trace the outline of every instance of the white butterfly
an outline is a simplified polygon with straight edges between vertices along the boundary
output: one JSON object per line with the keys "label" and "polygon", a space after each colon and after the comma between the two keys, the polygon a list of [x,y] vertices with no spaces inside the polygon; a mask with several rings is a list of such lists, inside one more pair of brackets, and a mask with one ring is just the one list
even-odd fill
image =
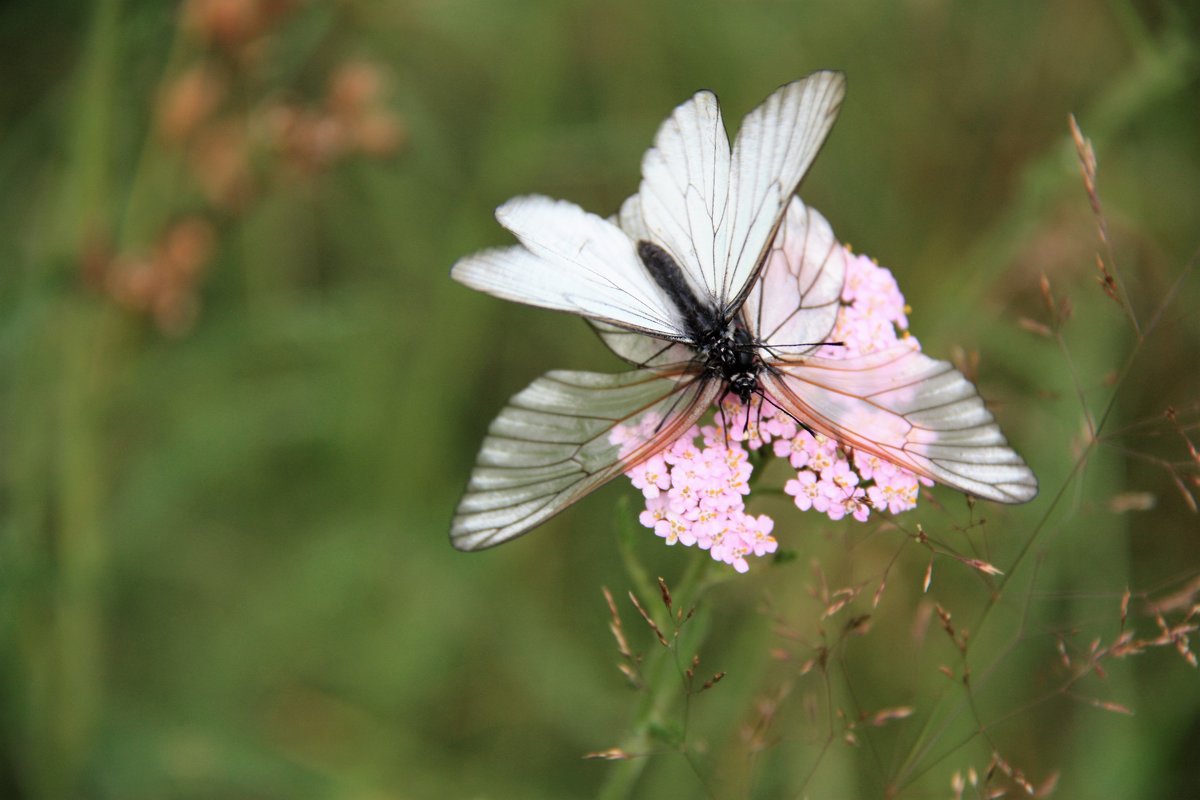
{"label": "white butterfly", "polygon": [[[779,88],[745,118],[731,150],[716,96],[701,91],[673,111],[643,159],[640,191],[624,203],[617,218],[608,221],[567,202],[538,196],[516,197],[496,210],[498,221],[518,237],[519,245],[487,250],[457,261],[451,277],[494,296],[585,316],[612,350],[638,368],[621,374],[552,371],[515,396],[491,425],[451,527],[451,542],[461,550],[485,549],[520,535],[679,438],[724,394],[764,396],[810,429],[978,497],[1012,503],[1029,501],[1038,491],[1034,475],[1005,439],[971,383],[950,365],[903,345],[860,357],[833,360],[810,355],[827,338],[836,320],[844,281],[845,253],[824,219],[793,196],[833,123],[845,91],[841,73],[819,72]],[[611,434],[617,428],[643,430],[643,439],[620,447]]]}

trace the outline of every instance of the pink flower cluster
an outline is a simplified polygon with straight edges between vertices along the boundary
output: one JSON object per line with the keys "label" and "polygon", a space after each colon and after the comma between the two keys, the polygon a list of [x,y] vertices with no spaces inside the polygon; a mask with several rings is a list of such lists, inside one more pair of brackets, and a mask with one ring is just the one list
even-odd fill
{"label": "pink flower cluster", "polygon": [[[744,498],[750,493],[749,480],[752,470],[746,450],[731,439],[729,448],[724,446],[724,434],[712,426],[694,427],[662,452],[653,456],[626,473],[646,498],[646,509],[639,515],[640,522],[672,545],[679,543],[708,550],[714,559],[729,564],[740,572],[748,571],[747,555],[761,556],[776,551],[777,542],[771,533],[775,522],[767,515],[754,516],[745,513]],[[609,439],[625,451],[643,443],[660,420],[652,414],[644,417],[635,429],[618,427]],[[702,447],[695,443],[701,436],[705,442]]]}
{"label": "pink flower cluster", "polygon": [[852,254],[846,250],[846,269],[842,295],[843,304],[834,327],[829,336],[830,341],[842,342],[844,346],[825,346],[818,349],[814,355],[827,358],[845,358],[872,353],[895,345],[902,337],[919,349],[919,344],[907,333],[909,309],[892,273],[866,256]]}
{"label": "pink flower cluster", "polygon": [[[708,550],[713,559],[732,565],[739,573],[749,570],[748,557],[773,553],[778,549],[770,516],[747,514],[744,508],[753,469],[748,454],[769,445],[775,457],[787,459],[796,473],[783,487],[801,511],[815,510],[836,521],[849,517],[864,523],[873,511],[899,513],[915,507],[922,479],[907,470],[865,452],[851,452],[825,436],[808,431],[770,401],[753,397],[748,410],[737,397],[729,396],[715,414],[711,425],[695,426],[670,446],[626,473],[647,500],[639,521],[671,545],[678,543]],[[896,344],[902,337],[919,349],[919,344],[907,334],[907,306],[890,271],[847,250],[842,305],[829,340],[843,344],[821,346],[814,355],[834,359],[863,355]],[[627,450],[646,439],[660,420],[650,415],[634,429],[617,427],[610,438]]]}

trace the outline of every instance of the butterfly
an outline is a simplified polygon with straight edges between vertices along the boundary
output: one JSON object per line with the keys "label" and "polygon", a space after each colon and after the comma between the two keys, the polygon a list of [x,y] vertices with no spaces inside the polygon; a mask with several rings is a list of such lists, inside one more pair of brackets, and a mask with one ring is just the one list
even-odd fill
{"label": "butterfly", "polygon": [[844,95],[844,77],[824,70],[784,85],[746,116],[731,148],[716,95],[703,90],[673,110],[642,160],[640,189],[608,220],[560,199],[520,196],[498,207],[496,217],[520,242],[463,257],[451,269],[454,280],[497,297],[583,316],[612,350],[634,368],[618,374],[552,370],[515,395],[492,422],[451,525],[451,542],[461,550],[482,550],[520,536],[618,475],[667,448],[726,396],[771,403],[808,429],[980,498],[1007,503],[1028,502],[1038,491],[1033,472],[1008,444],[971,382],[949,363],[934,359],[905,344],[847,359],[815,357],[835,325],[845,278],[845,252],[822,217],[794,194],[832,126]]}

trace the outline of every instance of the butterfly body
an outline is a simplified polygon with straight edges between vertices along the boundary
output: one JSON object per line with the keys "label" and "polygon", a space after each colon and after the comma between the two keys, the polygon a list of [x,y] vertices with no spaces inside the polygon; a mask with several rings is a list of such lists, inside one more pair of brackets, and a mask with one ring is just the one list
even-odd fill
{"label": "butterfly body", "polygon": [[698,299],[688,283],[681,268],[665,250],[652,242],[638,241],[637,252],[646,269],[675,305],[683,322],[688,344],[695,352],[694,362],[702,373],[723,381],[727,392],[736,395],[745,403],[759,389],[758,376],[764,365],[757,354],[757,343],[736,315],[729,315],[715,305]]}

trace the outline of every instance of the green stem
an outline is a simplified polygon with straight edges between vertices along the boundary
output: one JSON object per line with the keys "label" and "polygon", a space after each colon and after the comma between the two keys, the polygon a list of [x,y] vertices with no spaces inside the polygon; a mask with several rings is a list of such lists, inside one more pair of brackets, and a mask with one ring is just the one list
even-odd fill
{"label": "green stem", "polygon": [[[154,234],[172,211],[170,205],[162,202],[163,196],[174,190],[180,170],[179,154],[163,150],[155,116],[152,112],[146,129],[126,196],[124,211],[115,244],[119,250],[145,248]],[[178,77],[178,67],[184,54],[182,25],[174,25],[173,35],[156,92],[159,97],[166,91],[172,80]]]}
{"label": "green stem", "polygon": [[[678,657],[681,647],[691,652],[698,649],[707,633],[707,625],[698,631],[695,617],[684,630],[692,632],[691,636],[676,635],[669,648],[658,647],[649,657],[642,671],[646,684],[630,730],[619,747],[633,757],[613,765],[598,794],[600,800],[614,800],[630,797],[656,745],[653,731],[676,714],[678,704],[688,696],[682,682]],[[679,582],[671,588],[673,604],[686,615],[696,604],[706,588],[705,579],[713,562],[707,552],[697,551],[693,556]],[[664,627],[656,614],[656,618],[666,635],[676,628],[673,622]]]}
{"label": "green stem", "polygon": [[[32,557],[31,566],[44,560],[46,570],[29,574],[31,593],[21,615],[18,638],[28,691],[24,699],[22,789],[29,796],[49,799],[79,797],[94,748],[103,695],[104,600],[108,549],[103,527],[107,467],[103,450],[103,404],[111,371],[106,365],[115,330],[113,314],[85,297],[70,293],[54,302],[38,344],[53,366],[29,364],[35,380],[44,381],[53,399],[40,416],[42,427],[21,434],[43,443],[50,454],[36,492],[26,498],[34,507],[21,515],[30,525],[28,538],[49,555]],[[53,243],[41,257],[49,268],[76,267],[78,255],[95,232],[108,224],[114,95],[118,82],[121,0],[101,0],[94,7],[83,59],[68,147],[70,165],[62,181]]]}

